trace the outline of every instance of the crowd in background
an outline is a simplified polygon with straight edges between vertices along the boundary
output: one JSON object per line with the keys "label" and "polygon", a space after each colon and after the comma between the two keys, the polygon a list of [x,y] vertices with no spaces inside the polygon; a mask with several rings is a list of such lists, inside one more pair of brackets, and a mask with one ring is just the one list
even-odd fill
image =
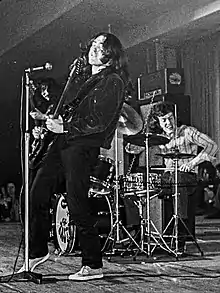
{"label": "crowd in background", "polygon": [[11,222],[9,221],[18,222],[19,220],[19,197],[17,194],[15,185],[13,182],[9,182],[5,185],[2,185],[0,188],[0,221],[3,222]]}
{"label": "crowd in background", "polygon": [[[209,219],[213,219],[220,218],[220,163],[215,166],[209,161],[205,161],[199,165],[198,174],[198,184],[200,192],[198,192],[198,196],[196,200],[196,215],[205,215],[205,217]],[[15,184],[12,182],[8,182],[7,184],[0,186],[0,222],[16,222],[20,221],[19,210],[19,193],[17,192]]]}
{"label": "crowd in background", "polygon": [[197,215],[201,215],[206,214],[206,218],[210,219],[214,218],[212,219],[220,218],[220,163],[214,166],[211,162],[207,161],[204,162],[199,165],[198,176],[198,184],[200,191],[198,194],[198,197],[196,201],[197,203]]}

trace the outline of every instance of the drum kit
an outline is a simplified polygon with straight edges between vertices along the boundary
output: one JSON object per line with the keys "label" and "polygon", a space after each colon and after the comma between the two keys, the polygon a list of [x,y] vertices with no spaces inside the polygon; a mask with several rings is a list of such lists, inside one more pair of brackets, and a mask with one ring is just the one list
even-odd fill
{"label": "drum kit", "polygon": [[[177,167],[179,159],[191,157],[191,155],[180,153],[177,151],[165,154],[157,154],[165,158],[173,159],[174,163],[175,180],[174,185],[175,188],[173,196],[174,200],[174,214],[168,225],[170,225],[174,220],[173,231],[170,235],[165,235],[168,227],[165,228],[163,232],[159,231],[150,216],[150,202],[153,198],[157,197],[160,189],[162,188],[160,178],[157,173],[150,173],[149,160],[149,147],[166,144],[170,141],[166,136],[149,133],[140,133],[143,127],[143,123],[142,119],[136,111],[126,103],[124,103],[115,136],[115,160],[110,159],[103,156],[99,156],[97,165],[90,177],[90,188],[88,196],[92,207],[97,217],[97,222],[103,253],[109,256],[119,253],[123,256],[127,252],[132,252],[134,260],[139,253],[149,256],[151,256],[157,246],[178,258],[178,227],[179,217],[177,214],[177,202],[178,198],[177,181]],[[77,238],[76,226],[71,222],[65,196],[65,194],[55,194],[53,207],[51,208],[52,222],[51,237],[54,241],[58,254],[67,254],[73,252],[79,245]],[[145,173],[130,173],[125,176],[119,176],[118,172],[117,137],[117,131],[124,135],[125,142],[145,148],[145,164],[146,168]],[[194,237],[190,234],[200,252],[202,253]],[[132,208],[127,210],[128,203],[132,203]],[[166,240],[170,237],[170,241]]]}

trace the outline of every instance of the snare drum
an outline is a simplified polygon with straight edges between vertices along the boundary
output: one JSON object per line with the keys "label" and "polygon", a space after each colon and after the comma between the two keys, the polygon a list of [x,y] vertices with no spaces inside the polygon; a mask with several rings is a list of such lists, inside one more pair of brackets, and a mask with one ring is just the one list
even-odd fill
{"label": "snare drum", "polygon": [[98,162],[93,171],[90,177],[90,189],[95,192],[99,192],[103,190],[108,189],[112,184],[114,179],[115,173],[115,168],[114,161],[109,158],[105,158],[105,157],[100,155],[98,158]]}
{"label": "snare drum", "polygon": [[149,191],[152,192],[157,192],[161,190],[161,184],[162,186],[161,179],[162,174],[160,173],[149,173]]}
{"label": "snare drum", "polygon": [[119,176],[119,181],[120,187],[123,192],[127,192],[140,191],[144,190],[144,174],[142,173],[131,173],[131,174],[124,176]]}

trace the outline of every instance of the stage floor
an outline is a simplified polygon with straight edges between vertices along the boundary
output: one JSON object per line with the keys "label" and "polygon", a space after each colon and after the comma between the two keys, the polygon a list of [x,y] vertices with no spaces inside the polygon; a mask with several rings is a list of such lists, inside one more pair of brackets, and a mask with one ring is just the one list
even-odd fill
{"label": "stage floor", "polygon": [[21,239],[21,227],[19,223],[0,223],[0,275],[1,279],[0,288],[0,292],[10,293],[14,292],[25,293],[45,292],[44,293],[60,292],[64,293],[68,292],[92,292],[96,293],[103,292],[176,292],[219,292],[220,284],[220,219],[212,220],[208,220],[201,216],[196,218],[196,238],[200,247],[204,253],[204,257],[200,254],[194,243],[187,241],[187,248],[188,256],[176,260],[175,256],[170,255],[164,251],[155,251],[151,258],[144,255],[138,255],[135,261],[131,256],[120,257],[119,255],[113,256],[110,261],[105,255],[104,260],[104,278],[100,280],[96,280],[84,282],[76,282],[68,280],[68,275],[77,271],[80,269],[81,258],[74,253],[69,254],[65,256],[58,257],[53,253],[54,247],[52,243],[50,245],[51,255],[48,261],[38,267],[34,272],[42,274],[42,284],[36,284],[33,282],[25,280],[16,280],[14,275],[8,283],[8,278],[10,277],[17,259],[16,270],[21,267],[23,260],[23,249],[18,252]]}

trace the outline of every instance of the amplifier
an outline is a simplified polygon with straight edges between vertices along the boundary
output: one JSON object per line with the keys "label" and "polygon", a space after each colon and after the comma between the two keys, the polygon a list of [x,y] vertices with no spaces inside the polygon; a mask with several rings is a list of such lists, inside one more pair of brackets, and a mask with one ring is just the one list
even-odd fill
{"label": "amplifier", "polygon": [[147,120],[152,107],[155,103],[163,101],[164,102],[169,102],[177,105],[177,119],[179,124],[181,124],[190,125],[191,121],[191,104],[190,97],[189,95],[175,94],[176,95],[170,94],[164,94],[166,95],[159,96],[155,96],[152,103],[150,99],[144,100],[140,102],[140,109],[141,115],[144,121],[148,121]]}
{"label": "amplifier", "polygon": [[143,75],[139,77],[139,91],[138,100],[142,101],[149,100],[153,99],[156,96],[166,94],[184,94],[185,90],[184,69],[182,68],[166,68],[149,74]]}

